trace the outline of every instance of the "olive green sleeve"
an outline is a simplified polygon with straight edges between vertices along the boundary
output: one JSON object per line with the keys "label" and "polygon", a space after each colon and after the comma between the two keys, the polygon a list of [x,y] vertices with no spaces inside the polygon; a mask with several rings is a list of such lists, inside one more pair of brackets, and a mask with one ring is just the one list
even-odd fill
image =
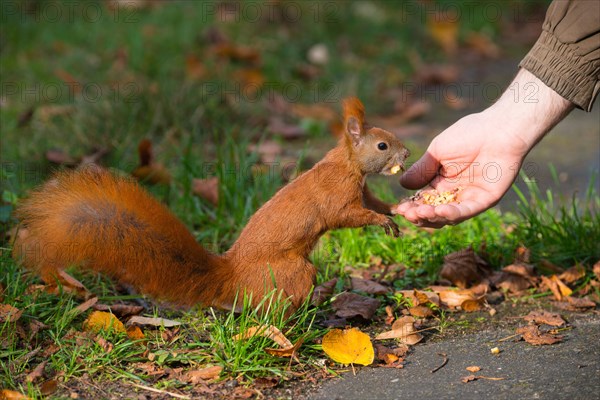
{"label": "olive green sleeve", "polygon": [[519,65],[530,72],[563,97],[586,111],[590,111],[595,98],[600,90],[600,0],[554,0],[548,9],[542,29],[542,33],[533,47]]}

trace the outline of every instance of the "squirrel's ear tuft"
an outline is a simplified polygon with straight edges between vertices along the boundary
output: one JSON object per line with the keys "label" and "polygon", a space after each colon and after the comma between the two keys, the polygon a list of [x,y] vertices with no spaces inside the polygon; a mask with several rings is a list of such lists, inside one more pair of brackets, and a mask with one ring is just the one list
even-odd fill
{"label": "squirrel's ear tuft", "polygon": [[353,144],[358,144],[362,141],[362,137],[364,133],[364,106],[357,97],[349,97],[343,101],[344,121],[344,126],[346,133],[352,140]]}

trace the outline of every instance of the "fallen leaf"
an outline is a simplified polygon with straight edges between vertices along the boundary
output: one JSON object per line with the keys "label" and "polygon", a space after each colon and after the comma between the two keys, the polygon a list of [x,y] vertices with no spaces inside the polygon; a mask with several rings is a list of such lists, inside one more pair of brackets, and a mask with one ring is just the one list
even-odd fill
{"label": "fallen leaf", "polygon": [[187,79],[193,81],[197,81],[203,79],[206,75],[207,71],[205,67],[197,55],[193,54],[187,54],[185,61],[185,74]]}
{"label": "fallen leaf", "polygon": [[353,277],[351,279],[351,283],[353,290],[363,292],[369,294],[380,295],[388,293],[391,289],[377,282],[371,280]]}
{"label": "fallen leaf", "polygon": [[454,285],[462,289],[468,288],[481,282],[490,275],[491,271],[489,264],[474,252],[473,248],[471,247],[449,254],[444,257],[444,263],[440,272],[441,277],[450,281]]}
{"label": "fallen leaf", "polygon": [[215,206],[218,205],[219,193],[219,179],[215,177],[204,179],[192,179],[192,186],[191,190],[193,194],[208,201]]}
{"label": "fallen leaf", "polygon": [[21,315],[22,315],[23,311],[13,306],[6,304],[0,304],[0,323],[11,322],[15,322],[20,319]]}
{"label": "fallen leaf", "polygon": [[542,310],[532,311],[527,315],[524,318],[525,321],[532,322],[539,324],[544,324],[552,326],[561,326],[566,323],[562,317],[558,314],[549,312]]}
{"label": "fallen leaf", "polygon": [[21,393],[11,390],[7,389],[3,389],[1,390],[0,391],[0,399],[3,400],[31,400],[31,398]]}
{"label": "fallen leaf", "polygon": [[584,277],[586,273],[584,265],[578,264],[563,272],[558,276],[558,280],[559,279],[566,284],[570,284],[575,282]]}
{"label": "fallen leaf", "polygon": [[231,43],[221,43],[214,46],[211,51],[218,56],[223,58],[227,58],[231,60],[236,61],[244,62],[249,64],[256,65],[260,63],[260,53],[256,50],[252,48],[243,46],[239,46]]}
{"label": "fallen leaf", "polygon": [[108,305],[97,303],[92,307],[96,310],[101,311],[108,311],[118,316],[123,317],[127,316],[140,314],[144,310],[143,306],[134,305],[126,304],[116,304]]}
{"label": "fallen leaf", "polygon": [[372,318],[380,304],[379,300],[352,293],[345,292],[337,296],[331,304],[337,316],[341,318],[351,318],[359,316],[367,320],[373,319]]}
{"label": "fallen leaf", "polygon": [[572,292],[573,293],[571,289],[557,276],[556,275],[552,275],[550,279],[554,280],[555,281],[562,296],[566,297],[571,296]]}
{"label": "fallen leaf", "polygon": [[328,281],[324,282],[320,285],[314,288],[313,293],[311,299],[311,303],[316,306],[320,305],[332,296],[335,287],[339,279],[335,278]]}
{"label": "fallen leaf", "polygon": [[127,333],[128,338],[132,340],[141,340],[145,339],[145,336],[140,327],[136,325],[131,325],[133,326],[128,326],[126,331]]}
{"label": "fallen leaf", "polygon": [[113,331],[120,333],[125,333],[126,330],[122,322],[112,314],[110,313],[99,311],[93,311],[83,323],[83,329],[88,332],[93,332],[97,333],[104,330],[108,332]]}
{"label": "fallen leaf", "polygon": [[455,290],[451,288],[450,289],[446,288],[446,290],[440,291],[438,293],[440,300],[441,304],[446,306],[450,308],[457,308],[461,306],[465,300],[476,300],[477,298],[471,290],[467,289],[457,289]]}
{"label": "fallen leaf", "polygon": [[35,368],[35,369],[26,376],[26,382],[34,382],[35,380],[43,377],[45,367],[48,361],[47,360],[42,362]]}
{"label": "fallen leaf", "polygon": [[147,325],[152,326],[169,328],[181,325],[183,324],[180,322],[163,318],[158,318],[138,316],[132,316],[127,322],[129,326],[135,324],[143,326]]}
{"label": "fallen leaf", "polygon": [[477,366],[470,366],[466,367],[466,371],[467,369],[468,371],[473,373],[477,372],[481,370],[481,367]]}
{"label": "fallen leaf", "polygon": [[[400,294],[404,297],[408,299],[413,306],[422,305],[433,304],[439,307],[440,303],[440,299],[438,294],[434,291],[419,291],[415,289],[413,290],[404,290],[396,291],[395,294]],[[448,288],[449,287],[444,287],[444,290]],[[436,288],[442,288],[441,287]]]}
{"label": "fallen leaf", "polygon": [[498,288],[514,294],[518,294],[535,285],[537,279],[534,272],[533,266],[526,264],[512,264],[503,268],[503,270],[495,272],[491,275],[490,280],[493,285]]}
{"label": "fallen leaf", "polygon": [[500,377],[493,377],[469,375],[460,379],[464,383],[466,383],[480,379],[482,379],[496,381],[504,380],[506,378]]}
{"label": "fallen leaf", "polygon": [[395,354],[393,350],[381,344],[374,344],[375,353],[378,360],[382,361],[388,365],[393,363],[399,360],[399,357]]}
{"label": "fallen leaf", "polygon": [[158,184],[169,185],[171,181],[171,176],[167,169],[161,164],[154,162],[154,156],[152,142],[147,139],[142,139],[138,145],[138,154],[140,162],[139,166],[134,169],[131,174],[133,176],[140,181],[151,184]]}
{"label": "fallen leaf", "polygon": [[460,306],[463,311],[467,312],[471,312],[478,311],[484,308],[485,302],[485,298],[483,295],[482,297],[475,299],[469,299],[462,302]]}
{"label": "fallen leaf", "polygon": [[57,273],[60,279],[62,286],[62,290],[72,293],[76,293],[78,295],[82,297],[87,297],[90,293],[81,282],[70,275],[62,269],[58,269]]}
{"label": "fallen leaf", "polygon": [[239,83],[242,87],[242,91],[245,96],[252,98],[259,89],[261,88],[265,81],[265,78],[263,74],[259,69],[253,68],[246,68],[235,71],[233,75],[233,79]]}
{"label": "fallen leaf", "polygon": [[93,297],[76,307],[75,309],[78,314],[80,314],[86,311],[94,306],[98,301],[98,297]]}
{"label": "fallen leaf", "polygon": [[271,388],[275,387],[279,384],[280,380],[280,378],[276,377],[258,377],[253,380],[252,383],[253,386],[260,389],[265,388]]}
{"label": "fallen leaf", "polygon": [[279,349],[269,348],[264,349],[268,354],[279,357],[290,357],[295,358],[298,350],[303,343],[304,339],[300,338],[294,345]]}
{"label": "fallen leaf", "polygon": [[409,313],[414,317],[425,318],[427,318],[433,316],[433,312],[431,308],[421,305],[417,305],[419,306],[415,306],[408,308]]}
{"label": "fallen leaf", "polygon": [[577,298],[568,296],[570,297],[566,297],[566,301],[559,301],[552,303],[557,307],[564,310],[570,311],[581,312],[589,308],[595,308],[596,304],[592,300],[585,298]]}
{"label": "fallen leaf", "polygon": [[278,328],[272,325],[264,326],[266,325],[261,325],[248,328],[245,332],[233,336],[233,340],[240,340],[247,339],[251,338],[255,336],[261,336],[266,337],[276,342],[280,347],[284,348],[289,348],[293,347],[293,345]]}
{"label": "fallen leaf", "polygon": [[541,281],[540,290],[550,290],[553,294],[555,299],[559,301],[562,300],[562,294],[560,290],[556,281],[552,279],[545,276],[541,276]]}
{"label": "fallen leaf", "polygon": [[220,375],[223,369],[221,366],[212,366],[197,370],[193,370],[185,372],[185,376],[188,382],[195,384],[200,383],[204,381],[211,380],[219,378]]}
{"label": "fallen leaf", "polygon": [[392,329],[389,331],[383,332],[376,336],[375,340],[395,339],[399,339],[404,343],[408,345],[413,345],[417,343],[422,340],[423,336],[417,332],[414,326],[415,319],[409,316],[405,316],[396,320],[392,326]]}
{"label": "fallen leaf", "polygon": [[322,347],[324,352],[333,360],[342,364],[352,364],[369,365],[373,363],[374,357],[374,350],[369,336],[356,328],[352,328],[345,330],[333,329],[326,334],[322,340]]}
{"label": "fallen leaf", "polygon": [[516,333],[522,335],[523,339],[527,342],[533,345],[549,345],[557,343],[562,340],[562,336],[555,336],[551,334],[540,331],[538,325],[528,325],[528,326],[517,328]]}
{"label": "fallen leaf", "polygon": [[40,393],[44,396],[48,396],[54,393],[58,388],[58,383],[55,379],[51,379],[44,382],[44,383],[40,385]]}
{"label": "fallen leaf", "polygon": [[593,266],[593,272],[598,280],[600,280],[600,261],[597,261]]}
{"label": "fallen leaf", "polygon": [[112,343],[105,339],[99,336],[95,336],[94,341],[106,352],[104,353],[109,353],[114,349],[114,345]]}

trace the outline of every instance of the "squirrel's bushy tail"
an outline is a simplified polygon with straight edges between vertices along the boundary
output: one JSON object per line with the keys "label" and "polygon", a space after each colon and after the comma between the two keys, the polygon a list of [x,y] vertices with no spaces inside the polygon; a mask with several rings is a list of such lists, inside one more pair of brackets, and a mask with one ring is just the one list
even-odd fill
{"label": "squirrel's bushy tail", "polygon": [[117,176],[99,168],[89,168],[78,172],[61,172],[34,192],[18,207],[16,215],[21,221],[21,227],[14,244],[14,254],[25,266],[38,272],[46,282],[57,278],[57,270],[73,265],[103,273],[154,297],[183,305],[202,304],[209,305],[231,295],[213,283],[223,278],[230,272],[221,257],[210,253],[200,246],[181,221],[137,184],[129,179]]}

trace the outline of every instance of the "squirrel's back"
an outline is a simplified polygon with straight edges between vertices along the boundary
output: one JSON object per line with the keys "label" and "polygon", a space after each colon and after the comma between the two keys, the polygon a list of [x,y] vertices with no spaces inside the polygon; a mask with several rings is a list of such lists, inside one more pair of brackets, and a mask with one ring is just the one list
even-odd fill
{"label": "squirrel's back", "polygon": [[15,255],[20,258],[26,267],[36,270],[46,281],[57,278],[57,270],[73,265],[79,265],[111,276],[145,293],[174,302],[188,304],[203,303],[217,294],[198,289],[215,269],[220,267],[220,257],[209,253],[200,246],[182,223],[140,186],[129,179],[117,176],[99,168],[89,168],[78,172],[62,172],[36,190],[18,208],[16,214],[20,220],[22,228],[17,237],[14,248]]}

